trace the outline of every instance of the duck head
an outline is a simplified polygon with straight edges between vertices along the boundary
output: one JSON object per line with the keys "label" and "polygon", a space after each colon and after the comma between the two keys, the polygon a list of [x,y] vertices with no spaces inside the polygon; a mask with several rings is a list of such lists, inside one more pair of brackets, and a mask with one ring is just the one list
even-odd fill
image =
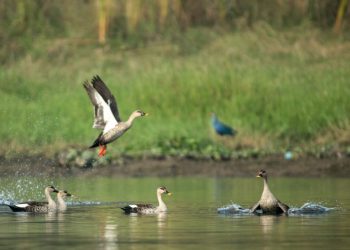
{"label": "duck head", "polygon": [[45,191],[58,193],[59,192],[55,187],[51,185],[52,186],[47,186],[45,189]]}
{"label": "duck head", "polygon": [[168,191],[166,187],[162,186],[163,187],[159,187],[157,190],[158,195],[159,194],[163,194],[172,195],[172,193]]}
{"label": "duck head", "polygon": [[262,169],[262,171],[261,169],[256,177],[261,177],[266,179],[267,177],[267,172],[266,171]]}
{"label": "duck head", "polygon": [[65,190],[61,190],[59,191],[58,192],[58,196],[63,197],[61,198],[65,198],[68,197],[73,196]]}
{"label": "duck head", "polygon": [[131,114],[135,117],[148,116],[148,113],[146,113],[141,110],[137,110],[135,111]]}

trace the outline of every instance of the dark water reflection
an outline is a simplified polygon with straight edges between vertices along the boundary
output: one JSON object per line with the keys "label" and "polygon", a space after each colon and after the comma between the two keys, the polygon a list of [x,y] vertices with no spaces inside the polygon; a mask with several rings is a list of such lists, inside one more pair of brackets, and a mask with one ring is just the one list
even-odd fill
{"label": "dark water reflection", "polygon": [[[349,211],[350,199],[348,192],[350,185],[350,179],[321,179],[279,178],[271,179],[270,184],[272,191],[283,201],[293,207],[300,207],[307,202],[320,203],[327,207],[335,207],[335,210],[324,214],[306,214],[289,216],[217,215],[216,208],[235,202],[245,208],[251,206],[260,196],[263,184],[254,178],[235,178],[225,179],[203,178],[121,178],[117,179],[96,177],[87,179],[77,178],[60,179],[40,178],[2,178],[0,186],[0,203],[10,202],[14,200],[43,199],[42,190],[47,184],[54,184],[75,194],[78,198],[69,201],[68,210],[63,213],[41,214],[12,213],[6,206],[0,206],[0,249],[36,249],[41,248],[60,249],[64,248],[85,249],[230,249],[238,248],[259,249],[347,249],[350,244],[350,215]],[[174,195],[165,199],[170,211],[166,214],[142,216],[125,216],[119,208],[128,201],[143,201],[156,203],[155,190],[158,185],[165,185]]]}

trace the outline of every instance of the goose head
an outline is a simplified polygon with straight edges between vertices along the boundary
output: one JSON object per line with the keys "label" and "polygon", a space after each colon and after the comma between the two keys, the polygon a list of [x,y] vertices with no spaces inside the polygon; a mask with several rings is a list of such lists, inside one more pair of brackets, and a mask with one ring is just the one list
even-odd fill
{"label": "goose head", "polygon": [[65,198],[71,196],[73,196],[65,190],[61,190],[57,192],[59,193],[57,195],[63,198]]}
{"label": "goose head", "polygon": [[162,186],[163,187],[159,187],[157,190],[157,194],[161,194],[160,195],[164,194],[171,195],[172,193],[168,191],[166,187]]}
{"label": "goose head", "polygon": [[146,113],[141,110],[137,110],[133,112],[132,115],[133,116],[136,118],[137,117],[146,116],[149,114],[147,113]]}
{"label": "goose head", "polygon": [[267,172],[266,171],[262,169],[263,170],[260,170],[256,177],[260,177],[266,179],[267,179]]}
{"label": "goose head", "polygon": [[55,187],[51,185],[52,186],[47,186],[45,189],[45,191],[50,193],[51,192],[59,193],[57,192],[59,192]]}

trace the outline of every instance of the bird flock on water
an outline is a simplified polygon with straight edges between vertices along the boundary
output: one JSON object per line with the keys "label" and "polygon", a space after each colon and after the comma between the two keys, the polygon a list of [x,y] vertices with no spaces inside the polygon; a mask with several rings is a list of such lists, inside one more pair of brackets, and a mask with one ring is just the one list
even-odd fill
{"label": "bird flock on water", "polygon": [[[94,116],[93,127],[102,130],[98,136],[94,141],[89,148],[99,147],[98,157],[103,157],[106,153],[107,149],[107,145],[121,137],[127,131],[131,128],[133,123],[136,118],[149,115],[141,110],[134,110],[126,121],[121,120],[116,99],[104,82],[99,76],[94,76],[91,81],[85,81],[83,85],[94,108]],[[52,186],[47,186],[44,190],[46,201],[34,201],[22,202],[8,205],[13,212],[21,212],[44,213],[58,211],[64,211],[68,208],[65,202],[65,198],[73,196],[65,190],[59,190]],[[259,214],[288,214],[288,206],[277,199],[272,193],[268,185],[267,178],[267,172],[261,169],[256,176],[263,179],[263,191],[260,199],[256,204],[251,207],[251,212]],[[150,214],[167,212],[167,207],[163,200],[162,195],[172,195],[165,186],[157,187],[156,193],[158,202],[158,206],[154,206],[150,204],[130,204],[120,208],[127,214]],[[220,121],[215,113],[212,113],[211,120],[211,124],[217,135],[233,137],[237,134],[236,130],[230,126]],[[57,203],[51,198],[51,193],[56,193],[57,199]]]}

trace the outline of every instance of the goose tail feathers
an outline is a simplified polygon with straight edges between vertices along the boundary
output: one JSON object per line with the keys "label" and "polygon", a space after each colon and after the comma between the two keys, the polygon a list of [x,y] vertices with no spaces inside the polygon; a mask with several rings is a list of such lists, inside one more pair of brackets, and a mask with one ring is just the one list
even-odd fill
{"label": "goose tail feathers", "polygon": [[99,136],[97,138],[93,143],[90,147],[89,145],[89,148],[94,148],[99,146],[100,144],[101,146],[101,137],[103,133],[101,132]]}

